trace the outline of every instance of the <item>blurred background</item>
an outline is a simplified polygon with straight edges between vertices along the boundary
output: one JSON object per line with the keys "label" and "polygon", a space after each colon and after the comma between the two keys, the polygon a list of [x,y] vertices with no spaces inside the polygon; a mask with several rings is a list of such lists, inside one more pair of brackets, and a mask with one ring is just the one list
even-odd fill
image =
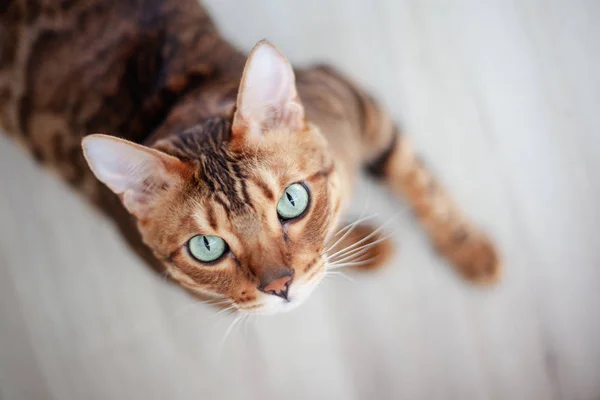
{"label": "blurred background", "polygon": [[[204,1],[226,37],[247,51],[262,37],[271,40],[297,65],[326,60],[349,74],[386,104],[464,209],[497,239],[505,259],[505,278],[493,288],[472,287],[461,281],[431,249],[412,217],[406,212],[389,226],[400,249],[391,265],[371,275],[348,272],[354,283],[341,276],[328,278],[304,306],[288,314],[256,318],[235,327],[224,342],[223,337],[233,318],[201,304],[145,267],[127,248],[109,222],[54,177],[41,170],[9,140],[0,134],[0,399],[599,399],[600,391],[600,2],[596,0],[455,0],[338,0],[254,1],[214,0]],[[378,213],[381,224],[404,207],[378,187],[361,181],[353,210]]]}

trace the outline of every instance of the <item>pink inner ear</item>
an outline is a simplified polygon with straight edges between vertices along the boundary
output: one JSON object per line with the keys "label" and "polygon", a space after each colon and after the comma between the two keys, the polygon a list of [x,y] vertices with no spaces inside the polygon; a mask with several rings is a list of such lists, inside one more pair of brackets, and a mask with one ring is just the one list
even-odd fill
{"label": "pink inner ear", "polygon": [[239,131],[242,127],[246,134],[255,135],[268,130],[280,128],[296,131],[304,128],[304,110],[297,96],[294,73],[290,64],[276,48],[267,42],[261,42],[252,51],[246,64],[238,96],[237,109],[234,119],[234,131]]}
{"label": "pink inner ear", "polygon": [[102,135],[92,135],[84,138],[83,145],[85,157],[97,178],[108,186],[112,191],[120,196],[126,208],[133,214],[141,218],[146,216],[150,210],[152,205],[168,188],[181,179],[177,174],[177,166],[182,163],[176,158],[153,149],[110,136]]}
{"label": "pink inner ear", "polygon": [[169,186],[165,183],[161,184],[153,181],[154,178],[145,179],[137,188],[127,190],[120,196],[125,207],[133,214],[141,218],[146,217],[152,209],[152,206],[155,201],[161,194],[160,192],[166,191]]}

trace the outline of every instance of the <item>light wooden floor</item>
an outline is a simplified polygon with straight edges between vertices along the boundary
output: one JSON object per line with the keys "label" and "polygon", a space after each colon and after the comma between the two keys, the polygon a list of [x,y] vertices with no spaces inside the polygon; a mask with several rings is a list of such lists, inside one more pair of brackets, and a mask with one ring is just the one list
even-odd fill
{"label": "light wooden floor", "polygon": [[[373,91],[391,109],[465,208],[497,237],[506,259],[506,276],[502,284],[488,291],[464,285],[430,250],[423,235],[408,215],[393,225],[401,251],[391,266],[375,275],[355,276],[355,284],[340,278],[325,282],[306,305],[291,314],[254,320],[234,331],[223,345],[222,338],[232,319],[205,307],[151,273],[124,247],[112,226],[56,179],[42,172],[7,139],[0,136],[0,399],[599,399],[600,390],[600,8],[598,0],[483,1],[349,0],[246,1],[211,0],[208,5],[227,36],[247,50],[262,37],[270,38],[296,63],[325,60],[335,63]],[[381,222],[402,207],[378,188],[364,183],[354,209],[361,210],[370,191],[369,210],[381,212]]]}

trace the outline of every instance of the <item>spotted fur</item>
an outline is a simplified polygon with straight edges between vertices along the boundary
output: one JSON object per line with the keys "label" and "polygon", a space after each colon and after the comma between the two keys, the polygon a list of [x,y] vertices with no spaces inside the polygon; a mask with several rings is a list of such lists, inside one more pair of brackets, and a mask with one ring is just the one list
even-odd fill
{"label": "spotted fur", "polygon": [[[112,217],[133,249],[158,271],[166,269],[174,280],[197,294],[227,298],[240,309],[252,312],[272,312],[288,309],[297,304],[260,292],[261,282],[291,275],[291,298],[304,298],[322,277],[326,267],[324,251],[347,204],[355,177],[363,168],[406,197],[437,247],[468,279],[485,283],[498,277],[500,263],[491,241],[463,216],[442,187],[413,153],[408,142],[383,108],[339,72],[325,65],[295,71],[295,88],[290,94],[290,109],[278,115],[269,110],[263,124],[253,125],[241,117],[245,56],[220,36],[205,11],[193,0],[9,0],[0,6],[0,123],[4,131],[25,147],[40,163],[52,169]],[[81,150],[81,140],[92,133],[103,133],[145,146],[146,157],[156,157],[167,179],[149,176],[141,182],[139,197],[114,192],[96,178]],[[305,216],[294,223],[283,223],[273,210],[288,184],[304,181],[311,192],[311,204]],[[217,234],[228,242],[231,251],[215,265],[199,265],[186,250],[187,239],[199,233]],[[355,244],[373,231],[362,225],[350,239]],[[389,243],[384,243],[370,252],[389,253]],[[144,201],[142,213],[130,203]],[[258,140],[252,132],[258,125],[262,131]],[[279,118],[284,126],[273,124]]]}

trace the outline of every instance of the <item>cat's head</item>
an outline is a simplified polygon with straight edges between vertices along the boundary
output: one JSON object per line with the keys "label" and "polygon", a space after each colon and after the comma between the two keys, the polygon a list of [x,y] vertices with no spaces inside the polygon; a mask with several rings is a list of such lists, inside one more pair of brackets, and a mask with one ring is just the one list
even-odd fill
{"label": "cat's head", "polygon": [[294,72],[285,57],[268,42],[260,42],[252,52],[246,64],[240,86],[233,121],[219,119],[209,120],[184,132],[179,132],[149,148],[110,136],[92,135],[85,138],[83,144],[85,156],[95,175],[120,197],[127,210],[135,216],[144,241],[164,263],[170,275],[182,285],[200,294],[229,299],[239,310],[266,314],[289,310],[302,302],[322,279],[326,266],[324,251],[326,243],[337,222],[341,202],[336,169],[326,141],[317,128],[305,120],[304,109],[296,92]]}

